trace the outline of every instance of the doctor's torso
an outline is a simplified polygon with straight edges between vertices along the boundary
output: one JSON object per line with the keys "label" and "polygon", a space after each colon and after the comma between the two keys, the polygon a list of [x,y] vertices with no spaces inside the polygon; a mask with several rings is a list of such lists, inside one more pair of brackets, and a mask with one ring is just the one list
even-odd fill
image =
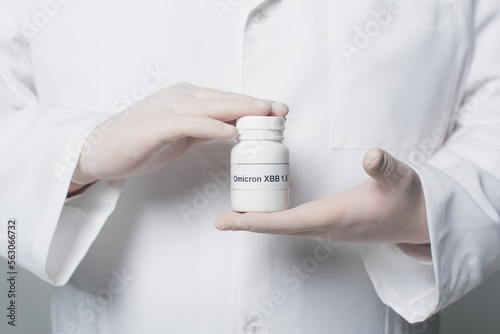
{"label": "doctor's torso", "polygon": [[[436,129],[446,129],[459,81],[458,72],[466,66],[468,41],[452,1],[401,1],[398,6],[389,1],[201,1],[75,1],[61,6],[46,26],[31,31],[31,53],[37,91],[41,103],[102,112],[118,112],[151,93],[180,81],[282,101],[290,107],[284,139],[290,151],[291,202],[293,206],[354,186],[366,178],[361,166],[362,156],[369,147],[383,147],[403,160],[420,162],[431,153],[419,144],[434,135]],[[378,298],[364,269],[359,246],[348,244],[328,244],[291,237],[217,231],[212,224],[216,216],[229,208],[228,156],[235,140],[209,142],[196,146],[164,170],[126,180],[116,208],[67,287],[55,288],[54,309],[59,326],[75,321],[81,327],[106,326],[110,333],[236,333],[240,332],[261,333],[317,333],[383,333],[389,312]],[[441,136],[432,149],[441,145]]]}

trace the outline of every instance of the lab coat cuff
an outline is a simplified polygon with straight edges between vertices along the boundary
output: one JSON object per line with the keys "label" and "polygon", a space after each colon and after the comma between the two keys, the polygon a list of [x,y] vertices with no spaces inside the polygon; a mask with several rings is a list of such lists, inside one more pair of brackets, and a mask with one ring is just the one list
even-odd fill
{"label": "lab coat cuff", "polygon": [[406,245],[380,244],[367,244],[363,246],[363,257],[366,269],[377,293],[381,300],[409,322],[414,323],[424,321],[430,317],[439,310],[439,299],[443,291],[440,291],[440,285],[437,261],[443,245],[443,206],[445,201],[443,188],[432,166],[421,165],[417,167],[413,167],[420,177],[426,203],[426,209],[430,238],[430,246],[422,245]]}
{"label": "lab coat cuff", "polygon": [[57,226],[52,239],[46,265],[51,284],[58,286],[66,284],[82,260],[101,230],[107,219],[114,209],[120,194],[124,180],[113,180],[111,181],[99,181],[84,192],[66,200]]}
{"label": "lab coat cuff", "polygon": [[50,155],[45,158],[48,163],[42,166],[40,173],[51,176],[43,182],[43,187],[37,184],[36,186],[43,189],[45,193],[39,192],[35,196],[42,196],[39,201],[45,209],[37,224],[31,223],[30,232],[24,232],[23,235],[32,235],[31,241],[27,239],[26,244],[31,245],[31,250],[25,254],[26,259],[21,261],[23,266],[34,273],[43,280],[54,285],[62,285],[67,282],[81,260],[108,216],[113,209],[118,197],[122,181],[99,182],[74,198],[67,199],[67,194],[73,173],[76,166],[85,141],[94,128],[114,114],[108,113],[92,113],[82,110],[69,110],[48,105],[41,105],[25,112],[35,115],[39,114],[45,117],[40,123],[59,117],[59,122],[53,126],[54,134],[43,137],[44,141],[58,140],[49,151]]}

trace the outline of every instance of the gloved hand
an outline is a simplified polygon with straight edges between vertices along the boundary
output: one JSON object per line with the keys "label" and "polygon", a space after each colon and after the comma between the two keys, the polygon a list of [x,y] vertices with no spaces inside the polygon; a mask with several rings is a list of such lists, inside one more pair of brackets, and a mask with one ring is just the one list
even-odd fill
{"label": "gloved hand", "polygon": [[325,197],[284,211],[269,213],[240,213],[229,211],[219,216],[214,223],[219,230],[245,230],[253,232],[283,234],[310,237],[330,241],[375,242],[400,243],[400,248],[407,253],[415,251],[407,244],[429,244],[429,238],[424,197],[419,176],[406,164],[396,159],[381,149],[370,149],[363,159],[364,168],[370,178],[352,189]]}
{"label": "gloved hand", "polygon": [[191,146],[210,139],[229,139],[237,133],[235,127],[228,123],[240,117],[249,115],[262,116],[268,115],[285,116],[289,110],[285,104],[255,98],[238,94],[197,87],[190,84],[182,83],[161,90],[141,101],[136,105],[103,122],[93,130],[89,137],[96,133],[103,138],[95,145],[88,138],[85,143],[73,176],[73,181],[69,191],[78,190],[76,184],[88,184],[101,179],[119,179],[150,172],[163,168],[181,155]]}

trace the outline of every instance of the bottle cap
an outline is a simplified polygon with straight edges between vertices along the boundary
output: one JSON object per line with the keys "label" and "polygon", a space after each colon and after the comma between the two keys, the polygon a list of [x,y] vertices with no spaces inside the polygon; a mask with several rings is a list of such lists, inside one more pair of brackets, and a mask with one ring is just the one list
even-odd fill
{"label": "bottle cap", "polygon": [[285,131],[285,117],[261,116],[245,116],[238,119],[236,123],[236,128],[239,130],[274,130]]}

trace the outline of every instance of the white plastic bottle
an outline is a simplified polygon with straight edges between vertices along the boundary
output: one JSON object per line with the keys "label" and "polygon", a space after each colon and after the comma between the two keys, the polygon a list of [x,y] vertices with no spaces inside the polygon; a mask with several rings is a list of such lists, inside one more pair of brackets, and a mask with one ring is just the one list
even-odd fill
{"label": "white plastic bottle", "polygon": [[289,150],[283,143],[283,132],[285,128],[285,119],[281,117],[259,116],[246,116],[237,120],[236,127],[238,131],[237,138],[238,142],[231,151],[231,206],[234,211],[245,212],[270,212],[284,210],[289,207]]}

